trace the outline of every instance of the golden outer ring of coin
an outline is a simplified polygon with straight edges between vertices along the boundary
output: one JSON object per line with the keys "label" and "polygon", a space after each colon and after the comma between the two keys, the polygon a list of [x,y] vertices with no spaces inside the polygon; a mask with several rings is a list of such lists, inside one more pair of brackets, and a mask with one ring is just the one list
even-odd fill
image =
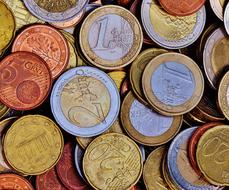
{"label": "golden outer ring of coin", "polygon": [[120,91],[121,85],[123,81],[127,75],[128,74],[124,71],[119,70],[117,71],[112,71],[107,73],[112,79],[115,83],[120,93]]}
{"label": "golden outer ring of coin", "polygon": [[[163,160],[166,152],[166,148],[165,146],[161,146],[152,151],[145,162],[143,169],[143,180],[147,190],[151,190],[155,188],[156,189],[161,189],[160,183],[160,185],[156,185],[158,184],[156,180],[157,180],[155,176],[150,179],[152,181],[150,182],[149,183],[148,178],[147,179],[146,175],[153,172],[156,173],[156,172],[163,176],[162,169]],[[151,168],[151,165],[156,163],[151,162],[156,159],[161,159],[160,162],[159,170],[156,171],[154,169],[156,168]],[[150,184],[149,186],[148,183],[154,184],[154,187],[150,188]],[[163,156],[161,157],[156,157],[158,156],[157,153],[158,153]],[[164,183],[166,183],[164,179]],[[157,167],[156,169],[158,169]],[[154,171],[152,171],[153,169]]]}
{"label": "golden outer ring of coin", "polygon": [[[25,176],[30,175],[39,175],[43,173],[44,173],[49,170],[57,164],[61,157],[63,151],[64,145],[64,139],[61,130],[59,128],[52,120],[45,116],[39,115],[27,115],[20,118],[13,123],[6,133],[4,138],[3,140],[3,144],[4,154],[7,161],[13,169],[17,171]],[[14,166],[10,160],[8,158],[6,152],[7,149],[6,142],[5,142],[10,133],[11,129],[18,123],[23,119],[25,118],[29,118],[31,116],[37,116],[47,120],[50,121],[59,133],[61,138],[61,148],[59,156],[54,163],[50,167],[46,168],[41,172],[30,172],[30,173],[19,170],[18,169],[18,168]]]}
{"label": "golden outer ring of coin", "polygon": [[[218,126],[217,126],[207,130],[201,137],[199,141],[198,141],[196,153],[196,158],[197,164],[201,172],[207,180],[208,181],[212,184],[218,186],[229,186],[229,183],[226,183],[220,181],[220,178],[222,178],[222,176],[218,175],[217,178],[214,178],[210,177],[208,173],[204,170],[202,165],[204,161],[204,165],[206,165],[209,163],[204,159],[206,158],[201,157],[201,155],[203,152],[204,141],[206,143],[207,138],[208,140],[212,137],[209,138],[210,135],[212,134],[216,135],[218,131],[227,130],[229,131],[229,126],[227,125],[220,125]],[[215,154],[217,154],[217,148],[212,151],[216,151]],[[209,166],[209,168],[212,167],[212,162]],[[229,182],[229,180],[227,181]]]}
{"label": "golden outer ring of coin", "polygon": [[190,124],[198,125],[207,123],[199,119],[194,116],[189,112],[189,113],[184,114],[184,121],[185,119],[187,123],[188,122]]}
{"label": "golden outer ring of coin", "polygon": [[[88,152],[93,144],[99,139],[101,139],[106,136],[111,136],[116,135],[120,136],[124,138],[128,138],[128,139],[135,147],[138,151],[140,157],[142,160],[142,154],[140,149],[138,145],[131,139],[125,135],[124,134],[114,133],[106,133],[108,134],[104,134],[99,136],[92,141],[88,146],[84,154],[83,161],[83,173],[84,173],[86,178],[88,182],[94,189],[99,190],[90,180],[89,176],[87,174],[85,167],[86,167],[84,163],[85,163],[86,157],[86,156],[88,153]],[[139,180],[142,174],[143,168],[143,162],[141,159],[140,164],[140,169],[139,174],[136,180],[132,183],[131,187],[133,187]],[[130,189],[129,187],[128,190]]]}
{"label": "golden outer ring of coin", "polygon": [[227,99],[227,94],[229,86],[229,70],[224,76],[221,81],[219,86],[218,95],[218,104],[220,109],[226,118],[229,120],[229,107],[228,103],[229,103]]}
{"label": "golden outer ring of coin", "polygon": [[[153,59],[151,61],[146,67],[143,74],[142,81],[143,90],[146,97],[151,106],[156,110],[163,115],[172,116],[180,115],[184,114],[188,112],[198,105],[198,104],[202,97],[204,90],[204,79],[201,71],[197,64],[190,58],[182,54],[178,53],[167,53],[160,55]],[[151,77],[153,73],[157,68],[159,65],[163,64],[168,61],[172,61],[183,64],[184,65],[189,68],[192,72],[195,79],[196,84],[196,88],[191,98],[183,104],[178,106],[171,106],[164,104],[160,101],[157,98],[152,91],[151,86]]]}
{"label": "golden outer ring of coin", "polygon": [[151,146],[155,146],[159,145],[164,144],[173,138],[178,132],[179,131],[183,121],[183,117],[182,115],[178,116],[175,116],[173,119],[172,125],[171,126],[166,132],[159,136],[150,137],[143,135],[136,130],[132,125],[129,116],[130,108],[132,104],[132,103],[135,99],[133,94],[131,93],[133,92],[129,92],[126,96],[123,102],[121,107],[121,111],[120,115],[122,124],[124,127],[129,136],[139,143],[144,145]]}
{"label": "golden outer ring of coin", "polygon": [[[145,99],[143,92],[141,90],[139,91],[142,87],[141,86],[141,80],[142,76],[144,69],[146,66],[145,64],[144,68],[141,68],[141,64],[146,62],[150,62],[151,60],[157,56],[168,52],[168,50],[157,48],[151,48],[146,50],[145,50],[139,54],[135,60],[133,62],[130,69],[129,76],[130,81],[134,94],[136,95],[140,102],[141,102],[145,105],[148,105],[148,103]],[[139,76],[140,74],[141,76]]]}
{"label": "golden outer ring of coin", "polygon": [[165,154],[162,161],[162,173],[164,177],[165,182],[166,182],[171,190],[179,190],[179,189],[175,184],[175,182],[174,184],[170,175],[166,164],[167,162],[166,163],[167,154]]}
{"label": "golden outer ring of coin", "polygon": [[14,14],[12,10],[8,5],[7,3],[1,0],[0,1],[1,4],[2,2],[5,6],[11,13],[13,20],[14,24],[14,28],[13,33],[11,37],[11,39],[7,45],[1,50],[0,51],[0,58],[2,56],[11,44],[13,42],[16,32],[16,19]]}
{"label": "golden outer ring of coin", "polygon": [[[119,69],[128,65],[136,58],[140,51],[142,47],[143,41],[143,34],[141,26],[138,20],[137,19],[131,12],[124,8],[119,6],[113,5],[105,5],[95,10],[87,16],[82,25],[80,31],[80,36],[79,38],[80,46],[84,55],[88,59],[90,63],[102,69],[108,70],[112,70]],[[118,60],[114,61],[109,60],[105,60],[99,57],[92,51],[88,42],[88,38],[87,36],[89,32],[90,27],[96,19],[102,16],[106,15],[107,14],[114,14],[121,15],[125,19],[127,19],[129,24],[130,24],[134,34],[135,34],[135,38],[134,38],[132,47],[128,53],[122,58]],[[114,66],[109,66],[109,65],[113,65]]]}

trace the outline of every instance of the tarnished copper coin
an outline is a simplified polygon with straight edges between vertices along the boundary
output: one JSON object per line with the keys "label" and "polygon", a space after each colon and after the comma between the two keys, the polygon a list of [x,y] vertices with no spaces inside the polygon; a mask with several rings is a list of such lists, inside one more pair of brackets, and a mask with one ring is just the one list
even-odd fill
{"label": "tarnished copper coin", "polygon": [[20,176],[15,174],[1,174],[0,177],[0,190],[34,190],[34,188],[32,186],[27,180]]}
{"label": "tarnished copper coin", "polygon": [[63,35],[54,28],[47,25],[37,24],[29,27],[24,30],[19,34],[15,40],[12,48],[12,52],[21,51],[23,51],[32,52],[38,55],[43,59],[45,60],[51,70],[52,78],[56,78],[58,76],[64,71],[68,64],[69,56],[69,48],[66,40]]}
{"label": "tarnished copper coin", "polygon": [[168,0],[159,0],[160,3],[163,8],[170,14],[176,16],[187,16],[192,14],[198,11],[204,4],[206,0],[173,0],[174,1]]}
{"label": "tarnished copper coin", "polygon": [[45,173],[37,176],[36,179],[36,190],[67,190],[67,188],[62,184],[58,178],[55,168],[53,168],[51,169]]}
{"label": "tarnished copper coin", "polygon": [[28,52],[17,52],[13,53],[5,58],[0,62],[0,99],[4,104],[13,109],[18,110],[29,110],[41,105],[48,95],[52,82],[51,74],[47,65],[40,57],[35,54]]}
{"label": "tarnished copper coin", "polygon": [[198,175],[201,175],[201,173],[198,167],[196,160],[196,153],[197,145],[201,136],[209,129],[214,127],[218,125],[222,125],[222,123],[218,122],[212,122],[204,125],[203,126],[196,129],[189,141],[188,154],[191,165],[195,171]]}
{"label": "tarnished copper coin", "polygon": [[68,189],[75,190],[86,190],[90,189],[81,178],[78,174],[75,168],[74,155],[74,147],[73,143],[69,142],[66,144],[65,144],[62,156],[59,161],[57,165],[56,164],[57,173],[61,181]]}

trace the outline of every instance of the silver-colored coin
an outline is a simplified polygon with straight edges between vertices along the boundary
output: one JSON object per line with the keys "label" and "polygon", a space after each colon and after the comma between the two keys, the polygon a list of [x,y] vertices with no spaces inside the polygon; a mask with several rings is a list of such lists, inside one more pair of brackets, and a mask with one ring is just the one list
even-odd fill
{"label": "silver-colored coin", "polygon": [[227,34],[229,34],[229,3],[228,3],[225,10],[224,15],[224,24]]}
{"label": "silver-colored coin", "polygon": [[174,62],[165,62],[164,64],[160,64],[156,69],[152,75],[151,80],[151,88],[153,92],[157,98],[159,100],[164,104],[172,106],[179,106],[187,102],[193,95],[195,91],[196,85],[195,79],[191,70],[185,65],[180,63]]}
{"label": "silver-colored coin", "polygon": [[87,182],[83,172],[82,163],[83,159],[84,151],[78,144],[76,144],[75,151],[75,165],[78,173],[82,179],[86,182]]}
{"label": "silver-colored coin", "polygon": [[120,96],[117,88],[113,80],[104,72],[96,68],[87,66],[84,66],[75,68],[69,70],[59,77],[54,86],[51,95],[50,103],[52,112],[55,118],[58,123],[64,130],[73,135],[83,137],[89,137],[96,136],[102,133],[111,127],[117,118],[120,108]]}
{"label": "silver-colored coin", "polygon": [[202,178],[196,174],[196,173],[193,169],[189,161],[187,150],[188,146],[189,139],[190,139],[193,133],[197,128],[198,127],[193,127],[183,131],[177,135],[171,144],[168,151],[167,162],[168,167],[170,175],[178,187],[183,190],[191,189],[192,190],[214,190],[219,189],[219,188],[212,185],[207,182]]}
{"label": "silver-colored coin", "polygon": [[227,0],[210,0],[210,4],[213,11],[218,18],[222,21],[223,21],[223,11],[224,5],[226,1]]}
{"label": "silver-colored coin", "polygon": [[171,126],[173,122],[173,117],[164,116],[157,113],[147,107],[141,103],[136,99],[135,99],[132,104],[130,108],[129,116],[132,126],[141,134],[145,136],[152,137],[160,136],[161,135],[167,131]]}
{"label": "silver-colored coin", "polygon": [[70,20],[74,18],[77,14],[81,12],[88,2],[88,0],[74,0],[70,2],[67,0],[51,0],[47,1],[39,0],[24,0],[24,3],[28,10],[34,15],[38,18],[44,21],[49,22],[60,22]]}
{"label": "silver-colored coin", "polygon": [[144,162],[146,158],[146,156],[145,149],[143,145],[139,145],[139,148],[141,152],[142,158],[142,162]]}
{"label": "silver-colored coin", "polygon": [[153,41],[159,45],[168,49],[180,49],[188,46],[195,42],[201,34],[204,28],[206,20],[206,11],[204,6],[197,12],[195,16],[179,17],[170,15],[161,8],[159,4],[156,0],[143,0],[141,10],[141,14],[142,22],[146,32]]}

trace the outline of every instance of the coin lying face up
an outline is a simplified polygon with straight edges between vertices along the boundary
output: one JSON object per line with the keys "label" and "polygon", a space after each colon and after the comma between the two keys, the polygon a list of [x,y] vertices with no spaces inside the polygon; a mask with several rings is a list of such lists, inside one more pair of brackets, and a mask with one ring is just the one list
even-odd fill
{"label": "coin lying face up", "polygon": [[108,129],[114,123],[117,118],[119,112],[120,106],[120,98],[119,93],[115,84],[111,78],[107,74],[100,70],[95,68],[86,66],[82,66],[70,70],[63,74],[57,81],[52,91],[51,98],[51,108],[54,116],[56,120],[62,128],[71,134],[76,136],[87,137],[95,136],[100,134]]}
{"label": "coin lying face up", "polygon": [[152,59],[145,69],[143,74],[142,83],[144,93],[147,99],[152,106],[161,114],[170,116],[177,115],[181,115],[188,112],[196,106],[199,102],[203,94],[204,86],[204,79],[201,71],[197,64],[193,60],[186,56],[178,53],[167,53],[157,56],[156,58]]}
{"label": "coin lying face up", "polygon": [[134,15],[125,9],[118,6],[110,5],[108,6],[104,6],[95,10],[87,17],[82,25],[80,33],[80,45],[84,54],[89,61],[94,65],[103,69],[115,69],[123,67],[129,64],[133,61],[140,51],[142,44],[143,40],[143,36],[140,24]]}

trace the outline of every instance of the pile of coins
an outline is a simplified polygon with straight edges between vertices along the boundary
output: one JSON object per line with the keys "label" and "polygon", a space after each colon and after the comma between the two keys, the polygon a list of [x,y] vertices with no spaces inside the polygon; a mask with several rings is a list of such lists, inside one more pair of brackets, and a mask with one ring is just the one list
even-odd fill
{"label": "pile of coins", "polygon": [[46,0],[0,0],[0,151],[0,190],[88,190],[92,189],[103,190],[205,190],[228,189],[229,183],[229,117],[229,36],[229,3],[223,0],[106,0]]}

